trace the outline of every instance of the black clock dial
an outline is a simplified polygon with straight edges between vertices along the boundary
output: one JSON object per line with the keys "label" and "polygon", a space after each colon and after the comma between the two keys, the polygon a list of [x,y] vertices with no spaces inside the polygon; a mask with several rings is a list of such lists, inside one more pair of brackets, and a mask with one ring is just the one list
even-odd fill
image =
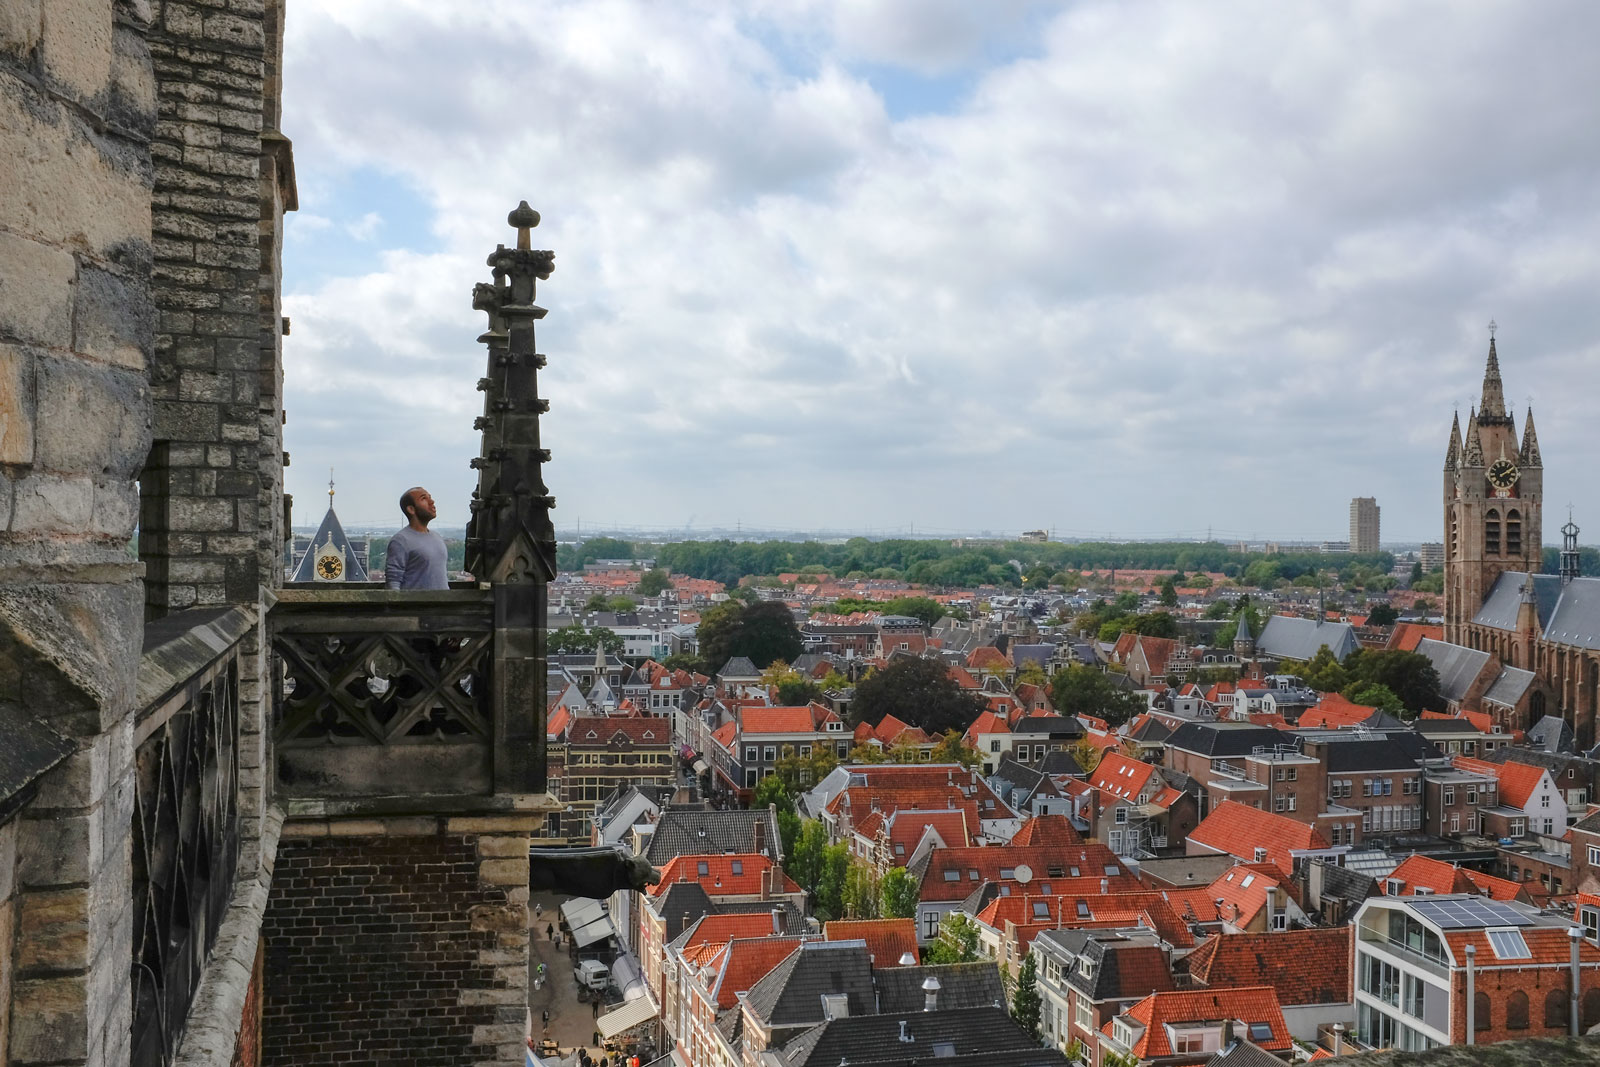
{"label": "black clock dial", "polygon": [[1487,470],[1487,477],[1491,484],[1498,488],[1508,489],[1518,480],[1520,472],[1512,462],[1506,459],[1499,459]]}

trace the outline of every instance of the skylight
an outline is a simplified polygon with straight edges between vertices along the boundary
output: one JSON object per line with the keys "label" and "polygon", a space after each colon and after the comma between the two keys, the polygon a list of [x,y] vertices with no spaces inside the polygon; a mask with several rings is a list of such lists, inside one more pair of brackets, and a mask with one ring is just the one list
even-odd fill
{"label": "skylight", "polygon": [[1272,1027],[1267,1023],[1258,1022],[1249,1024],[1249,1035],[1252,1042],[1259,1043],[1270,1041],[1273,1036]]}
{"label": "skylight", "polygon": [[1497,957],[1501,959],[1531,959],[1531,953],[1520,930],[1511,930],[1488,930],[1486,934]]}

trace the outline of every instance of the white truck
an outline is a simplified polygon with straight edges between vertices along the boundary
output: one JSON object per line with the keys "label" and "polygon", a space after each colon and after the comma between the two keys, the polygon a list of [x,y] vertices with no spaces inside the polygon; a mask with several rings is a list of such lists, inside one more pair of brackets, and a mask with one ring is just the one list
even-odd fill
{"label": "white truck", "polygon": [[580,990],[588,990],[602,993],[609,986],[610,974],[608,966],[598,960],[585,959],[578,961],[574,968],[575,979]]}

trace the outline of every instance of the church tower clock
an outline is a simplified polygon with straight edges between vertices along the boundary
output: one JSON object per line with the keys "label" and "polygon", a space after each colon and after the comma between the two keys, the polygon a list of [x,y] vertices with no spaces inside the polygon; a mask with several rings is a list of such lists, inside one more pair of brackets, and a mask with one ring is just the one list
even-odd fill
{"label": "church tower clock", "polygon": [[1491,338],[1480,403],[1470,412],[1464,435],[1457,415],[1451,430],[1444,471],[1445,640],[1470,645],[1467,629],[1498,576],[1505,571],[1538,573],[1542,566],[1542,466],[1531,408],[1527,411],[1520,441],[1512,415],[1506,409],[1494,336],[1495,326],[1490,323]]}

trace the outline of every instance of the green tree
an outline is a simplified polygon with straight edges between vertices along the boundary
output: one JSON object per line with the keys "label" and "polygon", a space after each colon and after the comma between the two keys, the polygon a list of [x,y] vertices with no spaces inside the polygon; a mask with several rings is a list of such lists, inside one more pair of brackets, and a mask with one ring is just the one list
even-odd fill
{"label": "green tree", "polygon": [[810,755],[792,755],[781,758],[774,764],[774,777],[781,778],[791,795],[797,795],[818,783],[837,766],[839,762],[832,745],[816,745]]}
{"label": "green tree", "polygon": [[1282,668],[1284,672],[1296,674],[1309,686],[1319,692],[1341,692],[1350,682],[1349,674],[1324,644],[1313,657],[1304,664],[1294,665],[1285,662]]}
{"label": "green tree", "polygon": [[1048,677],[1040,663],[1035,660],[1028,660],[1017,670],[1015,679],[1016,685],[1030,684],[1043,687],[1049,684]]}
{"label": "green tree", "polygon": [[818,882],[813,900],[815,913],[825,921],[844,917],[844,897],[851,860],[851,856],[847,845],[840,843],[825,846],[822,852]]}
{"label": "green tree", "polygon": [[1425,575],[1420,560],[1417,560],[1412,566],[1409,578],[1410,582],[1414,583]]}
{"label": "green tree", "polygon": [[961,734],[951,729],[944,734],[930,752],[929,760],[933,763],[956,763],[968,768],[976,767],[981,761],[981,755],[963,742]]}
{"label": "green tree", "polygon": [[1078,740],[1068,750],[1080,767],[1087,773],[1092,773],[1098,765],[1104,753],[1086,737]]}
{"label": "green tree", "polygon": [[585,602],[583,610],[590,612],[599,612],[609,610],[607,606],[607,599],[605,595],[601,593],[594,593]]}
{"label": "green tree", "polygon": [[1398,620],[1398,613],[1394,607],[1387,603],[1379,603],[1371,608],[1368,613],[1368,624],[1374,626],[1393,626]]}
{"label": "green tree", "polygon": [[1058,714],[1065,716],[1090,715],[1104,718],[1110,725],[1120,725],[1144,711],[1146,707],[1145,701],[1134,693],[1117,687],[1105,674],[1090,666],[1074,664],[1057,671],[1051,681],[1052,702]]}
{"label": "green tree", "polygon": [[732,658],[735,641],[741,629],[742,616],[745,609],[742,602],[731,599],[712,606],[703,613],[696,632],[702,663],[707,673],[715,672]]}
{"label": "green tree", "polygon": [[746,656],[760,668],[776,661],[791,662],[802,653],[803,645],[793,614],[782,602],[768,601],[745,607],[739,621],[739,627],[733,642],[733,654]]}
{"label": "green tree", "polygon": [[656,597],[672,586],[669,575],[664,571],[658,568],[653,568],[643,573],[637,587],[641,596],[648,597]]}
{"label": "green tree", "polygon": [[1040,1037],[1039,1025],[1042,1007],[1042,998],[1038,988],[1036,957],[1030,951],[1025,957],[1020,969],[1013,995],[1010,1015],[1014,1021],[1031,1035],[1036,1042]]}
{"label": "green tree", "polygon": [[1163,611],[1136,615],[1133,630],[1142,636],[1166,638],[1177,638],[1180,632],[1176,619],[1169,613]]}
{"label": "green tree", "polygon": [[1442,710],[1445,705],[1439,676],[1431,661],[1420,653],[1397,650],[1377,650],[1359,649],[1346,657],[1343,665],[1351,686],[1373,683],[1383,685],[1398,698],[1410,717],[1425,710]]}
{"label": "green tree", "polygon": [[760,597],[753,585],[741,585],[729,590],[727,595],[732,599],[737,600],[748,606],[752,606],[760,602]]}
{"label": "green tree", "polygon": [[604,610],[615,613],[632,612],[638,607],[637,602],[627,595],[617,595],[606,599]]}
{"label": "green tree", "polygon": [[1359,682],[1349,686],[1342,695],[1355,704],[1374,707],[1397,716],[1414,717],[1408,714],[1400,698],[1390,689],[1381,683],[1371,682]]}
{"label": "green tree", "polygon": [[981,699],[962,690],[940,660],[917,658],[900,658],[857,683],[850,711],[853,723],[876,723],[890,714],[931,734],[941,734],[949,730],[964,731],[983,707]]}
{"label": "green tree", "polygon": [[1184,583],[1186,587],[1196,589],[1208,589],[1212,587],[1213,581],[1209,576],[1203,573],[1197,573],[1188,577],[1187,581]]}
{"label": "green tree", "polygon": [[941,923],[938,936],[922,954],[922,963],[927,964],[943,964],[972,962],[978,959],[979,930],[975,922],[963,913],[953,912],[945,917]]}
{"label": "green tree", "polygon": [[674,653],[661,661],[661,665],[670,670],[684,670],[693,671],[698,669],[701,665],[699,657],[689,653]]}
{"label": "green tree", "polygon": [[854,764],[881,764],[890,762],[890,755],[885,749],[878,745],[862,743],[852,747],[849,754],[849,763]]}
{"label": "green tree", "polygon": [[1218,598],[1207,607],[1202,617],[1209,620],[1226,619],[1232,618],[1237,612],[1237,606],[1225,598]]}
{"label": "green tree", "polygon": [[1242,601],[1242,607],[1234,613],[1231,621],[1219,630],[1215,638],[1215,647],[1222,648],[1230,647],[1237,635],[1239,610],[1249,621],[1252,635],[1258,638],[1264,625],[1264,621],[1258,609],[1252,604]]}
{"label": "green tree", "polygon": [[750,806],[752,810],[759,810],[770,806],[775,808],[783,851],[786,856],[792,853],[801,829],[801,821],[797,813],[793,795],[788,785],[778,773],[762,778],[753,792]]}
{"label": "green tree", "polygon": [[827,831],[823,824],[816,820],[804,820],[793,848],[785,852],[787,859],[785,866],[787,872],[794,881],[814,897],[822,877],[825,851],[828,846]]}
{"label": "green tree", "polygon": [[851,859],[845,872],[842,896],[842,915],[852,919],[876,919],[881,917],[881,880],[874,865],[858,859]]}
{"label": "green tree", "polygon": [[893,867],[884,875],[879,885],[880,899],[880,914],[886,918],[915,918],[920,895],[919,885],[914,877],[904,867]]}
{"label": "green tree", "polygon": [[1160,603],[1166,607],[1178,607],[1179,600],[1175,582],[1170,575],[1162,584],[1160,588]]}
{"label": "green tree", "polygon": [[1420,578],[1413,582],[1411,586],[1412,591],[1416,592],[1438,594],[1443,594],[1444,575],[1442,571],[1435,571]]}
{"label": "green tree", "polygon": [[620,653],[625,645],[622,638],[609,628],[599,627],[588,629],[578,624],[571,624],[553,631],[548,638],[547,647],[551,652],[567,654],[593,654],[598,643],[609,653]]}

